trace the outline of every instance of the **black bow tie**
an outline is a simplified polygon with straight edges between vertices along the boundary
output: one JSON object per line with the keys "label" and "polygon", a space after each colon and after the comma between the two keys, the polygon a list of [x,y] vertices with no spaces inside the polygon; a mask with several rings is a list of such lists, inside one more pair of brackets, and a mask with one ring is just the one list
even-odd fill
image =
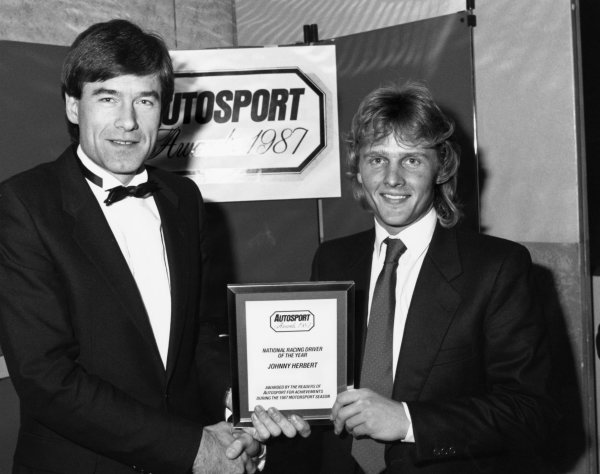
{"label": "black bow tie", "polygon": [[138,198],[145,198],[157,191],[158,191],[159,187],[154,181],[147,181],[149,182],[142,183],[136,186],[118,186],[108,190],[109,194],[104,203],[108,206],[125,198],[131,196]]}
{"label": "black bow tie", "polygon": [[[118,186],[108,190],[109,194],[104,203],[108,206],[129,196],[140,198],[144,198],[159,190],[160,188],[155,182],[150,181],[134,186]],[[82,164],[81,160],[77,160],[84,177],[86,178],[99,187],[103,187],[103,180]]]}

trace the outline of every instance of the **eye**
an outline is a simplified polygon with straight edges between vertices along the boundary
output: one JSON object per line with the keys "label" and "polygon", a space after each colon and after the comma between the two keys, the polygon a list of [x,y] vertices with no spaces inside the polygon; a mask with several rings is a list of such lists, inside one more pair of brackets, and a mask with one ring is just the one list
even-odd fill
{"label": "eye", "polygon": [[138,103],[142,105],[150,107],[154,105],[155,103],[156,102],[152,99],[147,98],[143,98],[138,100]]}
{"label": "eye", "polygon": [[422,164],[422,160],[417,156],[406,156],[402,161],[402,166],[406,169],[411,170],[419,168]]}
{"label": "eye", "polygon": [[113,103],[117,100],[114,97],[110,96],[106,96],[104,97],[100,97],[99,100],[100,102],[107,103]]}
{"label": "eye", "polygon": [[370,166],[377,167],[384,166],[387,161],[385,158],[380,156],[375,155],[373,156],[367,157],[367,160]]}

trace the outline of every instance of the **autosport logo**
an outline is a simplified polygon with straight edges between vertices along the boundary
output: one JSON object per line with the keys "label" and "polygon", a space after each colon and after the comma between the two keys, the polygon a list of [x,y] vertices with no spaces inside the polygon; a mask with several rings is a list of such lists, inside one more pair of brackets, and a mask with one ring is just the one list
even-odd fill
{"label": "autosport logo", "polygon": [[303,310],[301,311],[275,311],[270,317],[270,327],[277,332],[295,332],[310,331],[314,326],[315,322],[315,318],[311,311]]}
{"label": "autosport logo", "polygon": [[167,168],[177,171],[176,161],[186,165],[184,174],[195,174],[190,168],[190,160],[201,160],[202,171],[207,173],[225,170],[229,173],[301,173],[319,154],[326,146],[325,94],[311,79],[298,68],[277,68],[269,69],[215,72],[176,72],[176,90],[170,108],[164,111],[156,150],[153,156],[172,162]]}

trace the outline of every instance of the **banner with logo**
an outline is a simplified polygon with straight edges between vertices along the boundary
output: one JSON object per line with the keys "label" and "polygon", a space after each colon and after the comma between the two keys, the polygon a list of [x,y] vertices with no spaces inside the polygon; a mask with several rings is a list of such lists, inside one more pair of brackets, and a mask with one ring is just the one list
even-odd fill
{"label": "banner with logo", "polygon": [[340,177],[335,46],[307,46],[188,51],[172,51],[176,79],[174,97],[169,109],[164,111],[156,151],[149,164],[189,177],[197,183],[207,202],[219,202],[334,197],[340,196]]}

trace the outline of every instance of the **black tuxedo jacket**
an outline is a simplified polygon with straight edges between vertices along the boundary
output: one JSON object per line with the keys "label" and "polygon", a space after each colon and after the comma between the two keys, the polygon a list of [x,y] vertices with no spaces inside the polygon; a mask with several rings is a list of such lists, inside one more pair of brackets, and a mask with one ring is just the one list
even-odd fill
{"label": "black tuxedo jacket", "polygon": [[[203,377],[200,366],[212,370],[214,353],[202,344],[211,337],[202,330],[199,309],[203,261],[203,203],[198,189],[191,181],[151,168],[148,175],[161,187],[155,198],[160,213],[168,258],[172,292],[172,316],[168,360],[165,371],[138,288],[98,203],[78,167],[74,146],[57,159],[14,177],[0,185],[0,341],[10,373],[21,402],[21,423],[14,464],[55,472],[76,474],[129,472],[133,469],[156,473],[183,473],[190,469],[198,449],[203,425],[223,416],[220,405],[226,382],[221,374],[222,385]],[[216,405],[210,404],[216,391]]]}
{"label": "black tuxedo jacket", "polygon": [[[533,472],[531,452],[546,433],[548,420],[553,412],[547,393],[549,366],[543,325],[531,276],[531,260],[526,248],[512,242],[478,234],[445,229],[438,225],[420,271],[409,310],[393,388],[393,400],[407,402],[413,424],[415,443],[392,442],[386,445],[386,464],[388,473],[410,473]],[[315,254],[312,280],[354,280],[356,285],[356,380],[359,387],[360,364],[365,339],[370,271],[375,233],[371,230],[322,244]],[[351,437],[335,437],[331,431],[323,433],[322,472],[353,473],[356,467],[350,455]]]}

